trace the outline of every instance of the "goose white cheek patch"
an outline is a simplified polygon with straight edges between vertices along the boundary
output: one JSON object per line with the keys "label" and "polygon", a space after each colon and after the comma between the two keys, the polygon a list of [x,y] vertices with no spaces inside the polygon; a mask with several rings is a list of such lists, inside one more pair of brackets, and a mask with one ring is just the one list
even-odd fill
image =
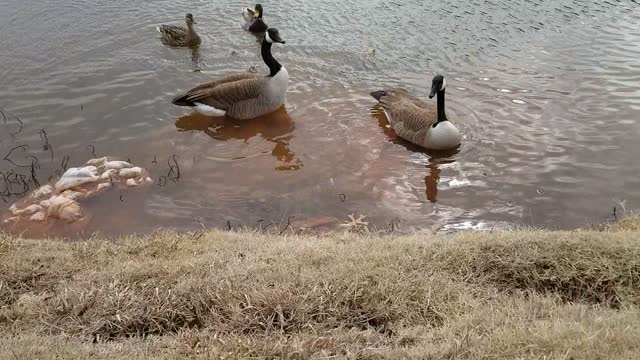
{"label": "goose white cheek patch", "polygon": [[443,83],[441,89],[441,90],[445,90],[446,88],[446,79],[443,79]]}
{"label": "goose white cheek patch", "polygon": [[273,43],[273,41],[270,36],[268,30],[265,34],[265,38],[268,43]]}

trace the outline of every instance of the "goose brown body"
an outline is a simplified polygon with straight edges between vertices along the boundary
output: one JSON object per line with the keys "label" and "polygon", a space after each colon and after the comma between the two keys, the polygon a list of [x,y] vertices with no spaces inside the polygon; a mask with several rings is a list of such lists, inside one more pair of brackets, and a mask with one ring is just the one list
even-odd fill
{"label": "goose brown body", "polygon": [[392,127],[398,136],[417,144],[421,144],[425,138],[426,134],[437,121],[437,109],[434,105],[413,96],[406,89],[396,88],[385,91],[385,95],[381,97],[379,102],[385,113]]}

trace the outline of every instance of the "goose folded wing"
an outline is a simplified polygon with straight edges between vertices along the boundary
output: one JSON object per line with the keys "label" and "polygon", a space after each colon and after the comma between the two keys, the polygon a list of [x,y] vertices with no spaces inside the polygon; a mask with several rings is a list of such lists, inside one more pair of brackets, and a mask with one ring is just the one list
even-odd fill
{"label": "goose folded wing", "polygon": [[405,89],[395,89],[387,92],[386,96],[382,97],[380,103],[393,120],[395,129],[397,123],[406,129],[406,130],[416,132],[429,127],[436,123],[437,116],[435,106],[428,103],[411,95]]}
{"label": "goose folded wing", "polygon": [[237,74],[229,75],[220,79],[208,82],[197,86],[190,90],[189,92],[193,92],[198,91],[204,89],[213,88],[222,84],[233,82],[246,79],[251,79],[259,77],[254,73],[241,73]]}
{"label": "goose folded wing", "polygon": [[204,104],[223,110],[227,110],[235,104],[239,102],[257,98],[261,94],[264,83],[260,78],[249,78],[223,83],[212,87],[208,87],[192,90],[185,95],[186,100],[192,103],[198,102]]}

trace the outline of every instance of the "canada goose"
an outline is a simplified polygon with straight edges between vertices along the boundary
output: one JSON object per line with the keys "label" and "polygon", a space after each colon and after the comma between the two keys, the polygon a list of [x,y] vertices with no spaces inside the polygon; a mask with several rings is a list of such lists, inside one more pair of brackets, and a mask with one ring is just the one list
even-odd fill
{"label": "canada goose", "polygon": [[443,150],[453,148],[460,144],[461,136],[459,131],[447,118],[445,112],[445,97],[446,81],[442,75],[436,75],[433,79],[429,99],[437,95],[437,107],[425,101],[413,96],[403,89],[395,89],[376,91],[369,94],[374,98],[379,101],[391,126],[399,137],[428,149]]}
{"label": "canada goose", "polygon": [[162,25],[156,28],[162,35],[161,40],[166,45],[174,47],[194,47],[200,45],[201,40],[198,34],[194,31],[193,26],[197,22],[195,22],[192,14],[187,13],[185,19],[187,28],[170,25]]}
{"label": "canada goose", "polygon": [[256,4],[255,9],[243,8],[242,15],[245,21],[243,26],[244,30],[248,31],[253,34],[259,36],[264,35],[268,28],[268,27],[263,20],[263,6],[260,4]]}
{"label": "canada goose", "polygon": [[261,50],[263,61],[270,68],[270,74],[264,77],[254,73],[242,73],[228,76],[221,79],[200,85],[173,99],[172,103],[179,106],[188,106],[205,115],[212,116],[225,116],[229,118],[242,120],[254,118],[272,112],[284,104],[285,96],[287,90],[289,77],[287,70],[272,57],[271,50],[273,43],[280,43],[285,44],[276,28],[269,28],[265,35],[265,39],[262,43]]}

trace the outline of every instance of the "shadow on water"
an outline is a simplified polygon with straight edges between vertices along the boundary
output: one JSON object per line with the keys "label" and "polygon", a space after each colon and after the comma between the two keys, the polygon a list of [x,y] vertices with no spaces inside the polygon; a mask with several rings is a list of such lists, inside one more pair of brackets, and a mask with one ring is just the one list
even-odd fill
{"label": "shadow on water", "polygon": [[455,156],[460,152],[461,146],[447,150],[432,150],[421,147],[403,139],[397,135],[391,126],[386,116],[380,107],[377,105],[371,109],[371,113],[377,120],[379,126],[390,142],[403,146],[410,152],[425,154],[428,158],[428,166],[427,164],[428,173],[425,179],[427,201],[433,203],[437,203],[438,185],[441,171],[438,165],[455,163],[456,159]]}
{"label": "shadow on water", "polygon": [[223,117],[210,117],[195,112],[181,117],[176,121],[175,125],[178,131],[201,131],[211,138],[218,141],[239,140],[247,141],[259,135],[264,139],[275,144],[270,154],[284,165],[276,166],[276,170],[300,170],[303,166],[301,160],[290,150],[290,141],[294,138],[293,133],[295,126],[294,122],[283,106],[273,112],[254,119],[246,120],[234,120]]}

